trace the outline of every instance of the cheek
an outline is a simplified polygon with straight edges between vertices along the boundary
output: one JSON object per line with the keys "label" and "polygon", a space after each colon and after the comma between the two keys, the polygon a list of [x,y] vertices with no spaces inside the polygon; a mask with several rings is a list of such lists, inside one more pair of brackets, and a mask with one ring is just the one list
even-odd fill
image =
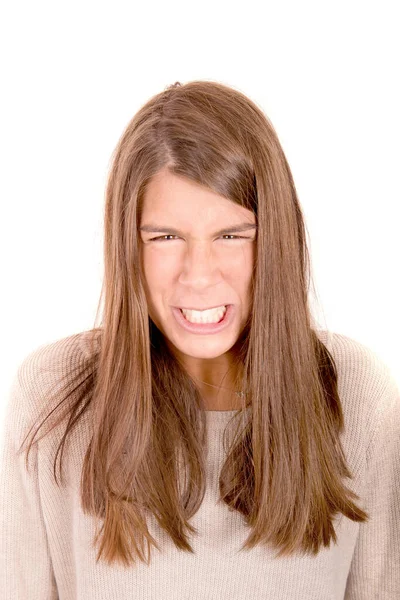
{"label": "cheek", "polygon": [[162,290],[165,288],[169,287],[176,271],[176,261],[166,258],[161,258],[154,253],[149,252],[143,254],[142,266],[145,280],[147,284],[147,288],[153,293],[158,290]]}
{"label": "cheek", "polygon": [[255,258],[255,250],[253,246],[249,244],[241,247],[238,251],[227,257],[225,262],[228,268],[235,271],[235,273],[241,273],[242,277],[245,276],[253,271]]}

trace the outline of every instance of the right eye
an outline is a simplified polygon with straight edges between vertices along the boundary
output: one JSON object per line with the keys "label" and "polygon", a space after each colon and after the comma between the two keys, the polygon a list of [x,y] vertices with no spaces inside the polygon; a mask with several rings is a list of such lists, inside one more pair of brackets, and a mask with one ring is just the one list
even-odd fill
{"label": "right eye", "polygon": [[154,238],[150,238],[149,241],[169,241],[164,239],[164,238],[169,237],[178,237],[171,234],[167,234],[163,236],[159,236]]}

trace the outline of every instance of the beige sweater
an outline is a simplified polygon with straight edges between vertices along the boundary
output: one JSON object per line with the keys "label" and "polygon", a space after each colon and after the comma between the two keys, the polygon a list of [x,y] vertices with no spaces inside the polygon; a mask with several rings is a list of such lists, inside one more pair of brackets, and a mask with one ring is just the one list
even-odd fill
{"label": "beige sweater", "polygon": [[358,504],[369,512],[373,519],[361,525],[343,517],[337,524],[338,543],[323,550],[316,556],[275,559],[269,549],[257,547],[250,551],[238,552],[248,533],[240,515],[217,503],[218,474],[223,458],[221,439],[223,429],[235,411],[207,411],[209,456],[206,497],[192,521],[199,534],[191,539],[195,554],[179,551],[152,520],[149,525],[150,533],[161,543],[162,553],[153,548],[150,567],[142,563],[133,568],[109,567],[95,561],[96,551],[92,546],[94,531],[93,519],[82,513],[79,500],[79,480],[84,448],[88,441],[84,419],[71,436],[72,459],[65,465],[66,487],[56,487],[53,477],[54,438],[50,435],[33,447],[30,457],[30,476],[25,470],[23,454],[17,458],[15,451],[42,404],[47,386],[77,360],[80,352],[87,352],[85,332],[39,347],[26,357],[18,369],[12,386],[3,427],[0,488],[0,599],[5,600],[225,600],[400,600],[400,394],[389,368],[369,348],[341,334],[319,331],[319,335],[335,358],[338,369],[339,391],[343,405],[346,427],[342,438],[349,465],[355,476],[353,481],[345,481],[362,499]]}

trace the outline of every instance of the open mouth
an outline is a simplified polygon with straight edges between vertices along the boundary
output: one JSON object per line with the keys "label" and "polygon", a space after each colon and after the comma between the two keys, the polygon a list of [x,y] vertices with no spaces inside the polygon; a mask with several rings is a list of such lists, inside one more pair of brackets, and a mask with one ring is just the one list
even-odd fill
{"label": "open mouth", "polygon": [[181,313],[186,320],[191,323],[203,324],[210,323],[216,323],[221,322],[224,318],[227,311],[227,304],[217,309],[213,309],[201,311],[190,311],[183,309],[179,309]]}
{"label": "open mouth", "polygon": [[178,323],[182,328],[191,333],[206,334],[216,333],[228,327],[232,321],[234,316],[234,305],[227,305],[226,310],[221,309],[220,313],[214,318],[214,322],[192,322],[187,319],[180,308],[173,307],[173,313]]}

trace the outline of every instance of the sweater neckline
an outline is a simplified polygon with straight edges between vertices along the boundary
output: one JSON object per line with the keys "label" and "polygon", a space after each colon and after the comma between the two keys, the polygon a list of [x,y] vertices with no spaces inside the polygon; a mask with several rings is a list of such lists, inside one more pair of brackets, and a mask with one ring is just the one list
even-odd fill
{"label": "sweater neckline", "polygon": [[[227,423],[234,415],[240,411],[240,409],[235,409],[233,410],[204,410],[206,417],[208,423],[216,423],[214,424],[223,423]],[[246,409],[247,412],[250,407]]]}

